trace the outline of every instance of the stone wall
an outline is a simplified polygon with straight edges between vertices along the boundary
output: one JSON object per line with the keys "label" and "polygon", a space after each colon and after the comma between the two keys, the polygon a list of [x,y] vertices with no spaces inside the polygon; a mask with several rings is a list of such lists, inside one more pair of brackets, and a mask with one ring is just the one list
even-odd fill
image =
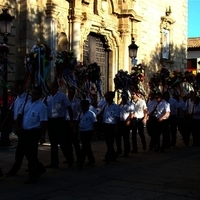
{"label": "stone wall", "polygon": [[[108,73],[109,79],[109,89],[113,89],[113,78],[119,69],[130,71],[131,67],[131,61],[128,54],[128,46],[131,42],[131,37],[134,37],[137,45],[139,46],[137,59],[139,63],[143,63],[146,67],[146,72],[147,76],[159,69],[163,65],[171,70],[176,69],[184,70],[186,65],[187,29],[187,0],[152,0],[148,1],[144,0],[78,0],[71,1],[61,0],[42,0],[38,1],[34,0],[20,1],[19,0],[7,1],[0,0],[0,8],[8,7],[10,14],[15,16],[13,30],[8,43],[11,47],[9,58],[12,62],[16,72],[8,74],[11,82],[20,77],[23,77],[24,70],[23,61],[24,56],[36,42],[46,42],[51,48],[54,56],[57,49],[66,48],[70,50],[74,50],[77,56],[78,60],[82,61],[83,57],[83,44],[88,35],[91,31],[104,35],[111,51],[109,61],[110,69]],[[169,28],[170,40],[170,55],[169,60],[161,59],[161,48],[163,43],[162,32],[163,27]],[[166,9],[171,12],[166,13]]]}

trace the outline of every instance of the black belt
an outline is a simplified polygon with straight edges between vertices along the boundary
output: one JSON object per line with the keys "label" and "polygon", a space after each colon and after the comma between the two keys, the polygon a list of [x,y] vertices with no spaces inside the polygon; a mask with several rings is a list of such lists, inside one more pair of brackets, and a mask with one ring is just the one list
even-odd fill
{"label": "black belt", "polygon": [[61,119],[65,119],[65,117],[57,117],[53,118],[55,117],[51,117],[47,119],[53,120],[56,119],[54,120],[58,119],[56,120]]}
{"label": "black belt", "polygon": [[144,119],[142,118],[138,118],[134,117],[133,120],[137,120],[138,121]]}

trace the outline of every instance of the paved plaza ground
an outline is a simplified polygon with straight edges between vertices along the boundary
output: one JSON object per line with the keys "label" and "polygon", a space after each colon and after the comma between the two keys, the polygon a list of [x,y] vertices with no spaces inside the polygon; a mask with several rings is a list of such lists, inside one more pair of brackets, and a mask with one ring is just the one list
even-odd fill
{"label": "paved plaza ground", "polygon": [[[165,153],[156,153],[152,151],[143,151],[139,137],[138,136],[139,150],[138,154],[131,154],[127,157],[119,156],[116,162],[105,164],[103,161],[103,157],[106,151],[105,143],[103,139],[94,139],[92,142],[93,151],[96,158],[96,164],[93,166],[85,166],[81,171],[75,164],[69,169],[63,161],[65,160],[61,152],[59,152],[60,162],[58,169],[48,169],[46,173],[42,175],[36,184],[26,185],[23,182],[28,179],[27,166],[27,162],[25,158],[23,164],[17,176],[13,177],[0,177],[0,200],[63,200],[94,200],[181,200],[200,200],[200,147],[194,147],[190,144],[187,148],[182,141],[180,135],[178,135],[178,141],[176,147],[167,149]],[[10,169],[14,161],[15,147],[17,140],[16,136],[12,135],[11,140],[12,147],[0,147],[0,164],[4,173]],[[50,164],[50,147],[48,141],[45,145],[39,146],[39,160],[45,165]],[[147,142],[150,140],[146,133]]]}

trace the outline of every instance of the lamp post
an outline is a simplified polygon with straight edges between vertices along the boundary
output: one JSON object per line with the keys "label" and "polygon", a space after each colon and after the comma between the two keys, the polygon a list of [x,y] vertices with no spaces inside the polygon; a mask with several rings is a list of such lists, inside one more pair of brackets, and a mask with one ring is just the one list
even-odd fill
{"label": "lamp post", "polygon": [[132,64],[133,68],[137,63],[137,60],[135,59],[137,56],[137,51],[139,47],[139,46],[136,45],[135,42],[134,38],[132,36],[132,43],[128,46],[129,50],[129,56],[131,59]]}
{"label": "lamp post", "polygon": [[[4,60],[3,77],[3,83],[4,81],[3,90],[3,105],[1,109],[1,138],[0,145],[2,146],[6,146],[10,145],[9,136],[9,131],[10,129],[7,118],[8,109],[8,105],[7,80],[7,55],[8,51],[3,51],[5,52],[1,52],[2,56]],[[7,13],[8,9],[2,9],[3,12],[0,15],[0,33],[3,37],[3,42],[6,47],[8,41],[8,37],[11,33],[12,23],[12,19],[13,21],[14,17]]]}

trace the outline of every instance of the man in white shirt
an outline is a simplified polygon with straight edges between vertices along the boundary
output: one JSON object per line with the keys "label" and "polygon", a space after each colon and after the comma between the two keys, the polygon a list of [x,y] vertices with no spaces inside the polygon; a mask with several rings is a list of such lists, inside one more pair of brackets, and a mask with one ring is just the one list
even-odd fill
{"label": "man in white shirt", "polygon": [[[68,132],[70,132],[71,136],[72,143],[74,147],[76,153],[77,159],[77,163],[80,164],[81,160],[81,155],[80,142],[78,136],[78,130],[77,132],[74,128],[70,127],[70,122],[71,124],[69,113],[67,109],[66,112],[66,118],[67,124],[66,124]],[[73,112],[73,124],[76,124],[78,116],[79,116],[82,110],[81,109],[80,101],[79,99],[75,97],[76,91],[74,87],[69,87],[68,89],[68,93],[67,93],[69,101],[70,101]]]}
{"label": "man in white shirt", "polygon": [[132,94],[132,102],[134,109],[133,113],[131,117],[132,119],[132,149],[133,147],[132,153],[136,153],[138,152],[137,139],[137,131],[138,131],[143,147],[144,152],[146,149],[146,142],[144,132],[144,123],[146,123],[147,119],[147,108],[146,103],[143,99],[139,98],[139,93],[135,91],[133,91]]}
{"label": "man in white shirt", "polygon": [[91,142],[90,142],[95,128],[96,126],[97,121],[95,113],[88,109],[90,104],[88,100],[82,100],[81,103],[82,112],[79,118],[79,128],[82,145],[82,152],[81,150],[82,156],[82,161],[81,165],[83,165],[86,157],[86,155],[89,161],[87,164],[89,167],[89,165],[93,165],[95,163],[95,159],[93,154],[91,146]]}
{"label": "man in white shirt", "polygon": [[[155,99],[157,100],[158,104],[157,108],[156,109],[155,117],[157,118],[156,141],[156,147],[155,152],[162,151],[160,152],[164,152],[168,144],[168,140],[169,136],[168,137],[169,131],[169,124],[167,119],[169,118],[170,112],[170,105],[167,101],[163,99],[163,95],[160,92],[155,95]],[[160,148],[160,136],[162,133],[162,145]]]}
{"label": "man in white shirt", "polygon": [[111,162],[112,161],[116,161],[116,154],[114,148],[114,140],[116,136],[118,129],[119,122],[120,116],[120,109],[118,105],[114,102],[114,98],[115,94],[113,91],[108,91],[107,93],[106,91],[105,98],[107,103],[106,104],[99,113],[100,114],[103,109],[103,131],[105,140],[107,147],[107,152],[106,152],[104,161],[107,163]]}
{"label": "man in white shirt", "polygon": [[28,161],[29,180],[24,183],[30,184],[28,183],[35,183],[40,176],[40,175],[46,171],[44,167],[41,162],[40,163],[37,156],[38,152],[38,145],[39,139],[41,143],[43,143],[46,131],[47,119],[47,108],[45,104],[41,101],[42,91],[40,87],[35,86],[32,91],[31,94],[31,100],[28,100],[21,108],[19,112],[19,114],[17,118],[17,130],[21,129],[22,133],[22,142],[24,154]]}
{"label": "man in white shirt", "polygon": [[167,145],[168,147],[173,146],[171,147],[175,146],[177,137],[177,115],[179,111],[179,105],[177,99],[178,101],[178,94],[177,94],[174,92],[172,96],[173,97],[170,97],[170,93],[167,91],[166,90],[165,95],[168,98],[164,99],[170,104],[170,115],[168,121],[169,119],[169,132],[170,130],[169,139],[169,144]]}
{"label": "man in white shirt", "polygon": [[72,142],[70,138],[70,132],[67,132],[66,119],[66,111],[67,109],[70,117],[70,126],[74,125],[73,124],[73,113],[70,102],[66,95],[66,94],[63,93],[58,91],[59,86],[56,80],[51,85],[51,93],[47,98],[46,102],[48,111],[48,132],[49,138],[51,145],[51,161],[50,165],[47,165],[46,168],[57,168],[59,163],[58,152],[58,144],[59,144],[63,154],[68,162],[68,166],[70,167],[72,166],[74,161],[73,156]]}
{"label": "man in white shirt", "polygon": [[150,137],[150,139],[149,150],[153,150],[155,147],[155,131],[157,127],[156,128],[156,123],[157,121],[155,115],[155,113],[158,103],[155,98],[155,94],[154,92],[150,92],[149,97],[147,101],[148,118],[147,122],[146,123],[147,132]]}
{"label": "man in white shirt", "polygon": [[[24,81],[22,80],[17,80],[15,84],[15,89],[17,93],[17,96],[10,108],[12,118],[11,121],[13,121],[15,125],[19,111],[23,105],[26,100],[27,102],[30,98],[29,94],[26,93],[24,89]],[[14,164],[8,173],[6,173],[7,178],[8,177],[17,175],[17,173],[21,167],[24,156],[23,146],[22,139],[22,133],[20,132],[16,132],[16,130],[14,130],[16,133],[18,137],[18,141],[15,153],[15,162]]]}
{"label": "man in white shirt", "polygon": [[192,123],[191,125],[192,119],[192,117],[194,109],[194,105],[195,93],[194,91],[190,91],[189,96],[189,97],[186,101],[186,122],[187,126],[184,128],[186,128],[185,137],[185,142],[187,146],[189,143],[191,133],[192,127]]}
{"label": "man in white shirt", "polygon": [[130,151],[130,140],[129,142],[130,134],[130,126],[131,125],[127,124],[127,120],[129,116],[133,111],[133,107],[129,101],[128,102],[128,97],[126,94],[122,94],[121,97],[121,103],[119,104],[120,108],[120,114],[119,131],[117,132],[116,143],[117,147],[117,151],[116,152],[117,156],[121,154],[122,154],[122,149],[121,144],[122,138],[123,136],[124,148],[124,152],[123,156],[125,157],[128,156],[128,155]]}
{"label": "man in white shirt", "polygon": [[198,96],[196,96],[194,100],[194,105],[192,119],[191,123],[192,127],[191,132],[192,130],[193,144],[191,145],[196,146],[200,146],[200,97]]}

